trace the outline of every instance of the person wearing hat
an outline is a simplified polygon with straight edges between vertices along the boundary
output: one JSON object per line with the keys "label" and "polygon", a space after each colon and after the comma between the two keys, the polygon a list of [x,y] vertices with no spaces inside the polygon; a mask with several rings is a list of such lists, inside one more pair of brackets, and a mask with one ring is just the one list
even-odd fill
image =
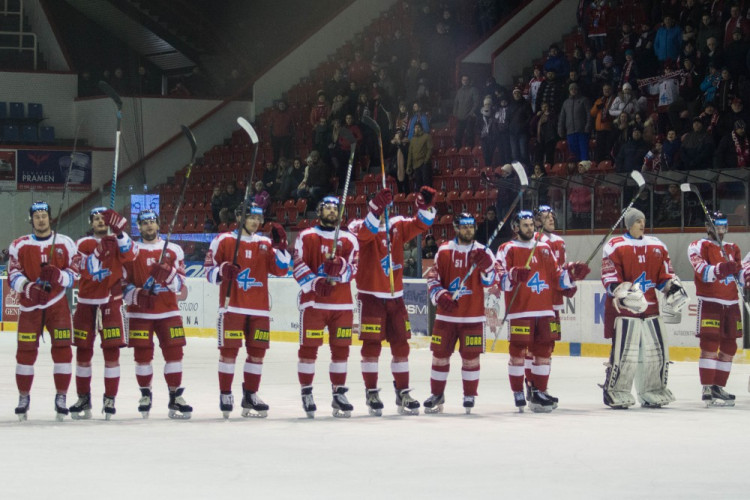
{"label": "person wearing hat", "polygon": [[593,122],[593,120],[590,114],[591,104],[589,99],[579,94],[579,88],[577,84],[573,83],[569,85],[569,98],[564,101],[558,119],[558,134],[562,137],[566,137],[569,151],[579,160],[589,160],[588,144]]}
{"label": "person wearing hat", "polygon": [[680,148],[680,156],[682,164],[684,170],[699,170],[711,167],[711,158],[715,149],[715,145],[712,138],[704,129],[703,122],[699,116],[695,116],[692,122],[692,131],[687,133],[683,138]]}
{"label": "person wearing hat", "polygon": [[722,169],[745,168],[750,166],[750,144],[746,132],[746,122],[740,119],[735,121],[732,131],[721,139],[713,157],[713,169]]}
{"label": "person wearing hat", "polygon": [[541,109],[541,104],[546,102],[551,113],[555,114],[559,113],[562,103],[565,99],[566,91],[564,87],[564,82],[562,78],[558,78],[553,70],[547,70],[544,81],[540,85],[537,97],[537,103],[538,109]]}
{"label": "person wearing hat", "polygon": [[556,79],[562,80],[569,71],[569,64],[565,55],[561,53],[557,44],[553,44],[549,46],[547,57],[543,67],[545,72],[554,71]]}
{"label": "person wearing hat", "polygon": [[687,295],[678,277],[673,273],[668,251],[665,245],[656,237],[644,235],[646,223],[644,213],[631,207],[624,214],[626,233],[612,238],[604,245],[602,256],[602,282],[607,294],[605,303],[604,336],[613,341],[603,389],[603,403],[615,409],[625,409],[636,404],[631,392],[634,378],[638,399],[644,408],[658,408],[676,400],[667,386],[667,369],[669,361],[669,349],[667,336],[660,316],[662,312],[656,294],[657,290],[662,293],[664,306],[673,315],[677,315],[687,300]]}
{"label": "person wearing hat", "polygon": [[625,83],[632,85],[636,85],[639,77],[639,73],[638,66],[634,58],[634,49],[626,49],[624,55],[624,61],[622,68],[620,82],[621,85]]}
{"label": "person wearing hat", "polygon": [[637,98],[634,92],[631,84],[626,82],[621,87],[621,91],[618,93],[609,109],[610,116],[616,119],[622,112],[627,113],[629,117],[632,117],[639,109]]}
{"label": "person wearing hat", "polygon": [[57,420],[62,421],[69,412],[66,403],[66,396],[71,379],[72,343],[73,335],[71,314],[65,294],[67,289],[73,286],[76,275],[74,259],[77,249],[72,239],[52,230],[49,204],[44,201],[36,201],[30,206],[28,214],[32,232],[13,241],[9,247],[8,284],[16,295],[19,309],[15,374],[19,397],[15,413],[21,421],[27,420],[30,403],[30,393],[34,377],[34,365],[37,358],[40,340],[46,327],[50,337],[54,384],[56,392],[54,406]]}
{"label": "person wearing hat", "polygon": [[720,115],[718,128],[721,136],[728,135],[734,128],[734,124],[739,120],[745,121],[746,123],[750,121],[750,115],[746,112],[744,104],[740,97],[733,97],[730,102],[730,109]]}
{"label": "person wearing hat", "polygon": [[522,162],[526,166],[529,162],[528,144],[529,138],[528,133],[530,121],[533,115],[530,105],[522,96],[522,90],[518,85],[512,89],[512,98],[508,105],[508,127],[510,146],[510,156],[512,161]]}
{"label": "person wearing hat", "polygon": [[691,243],[686,253],[694,270],[694,280],[698,302],[697,335],[701,351],[698,365],[700,381],[702,388],[702,401],[708,406],[734,406],[735,396],[727,392],[725,388],[731,369],[733,358],[737,350],[737,339],[743,337],[741,302],[745,299],[738,294],[737,282],[738,278],[746,288],[750,283],[747,279],[747,270],[743,269],[741,252],[737,244],[725,241],[724,237],[729,228],[727,220],[722,212],[713,212],[710,216],[712,220],[705,223],[707,235]]}
{"label": "person wearing hat", "polygon": [[269,237],[258,233],[263,221],[263,209],[248,199],[236,208],[236,218],[240,222],[244,213],[244,225],[235,231],[223,233],[214,238],[207,253],[205,274],[208,282],[220,286],[219,293],[220,301],[218,327],[218,339],[219,357],[218,376],[220,393],[219,406],[224,418],[228,418],[233,408],[234,402],[232,391],[236,359],[244,342],[247,353],[243,371],[242,398],[242,417],[263,417],[267,416],[268,406],[257,395],[261,379],[264,357],[270,345],[270,304],[268,284],[268,275],[285,276],[291,263],[286,234],[281,224],[273,223]]}

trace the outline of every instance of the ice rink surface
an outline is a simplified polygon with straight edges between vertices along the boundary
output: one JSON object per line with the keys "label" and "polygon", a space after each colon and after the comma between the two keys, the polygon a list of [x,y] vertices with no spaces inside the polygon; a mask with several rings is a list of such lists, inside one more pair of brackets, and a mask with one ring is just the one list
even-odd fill
{"label": "ice rink surface", "polygon": [[[100,350],[94,357],[93,420],[55,422],[49,344],[42,345],[37,363],[28,422],[19,423],[12,411],[17,403],[13,333],[3,332],[0,341],[0,414],[2,498],[209,499],[238,498],[421,498],[660,498],[748,498],[748,457],[750,453],[750,395],[747,391],[750,365],[735,365],[727,389],[739,397],[735,408],[703,408],[696,363],[681,362],[671,365],[670,386],[678,400],[665,409],[649,410],[636,407],[621,412],[604,407],[597,384],[604,380],[603,358],[554,357],[549,391],[560,398],[560,407],[551,414],[517,413],[507,379],[507,354],[483,354],[479,396],[473,414],[465,415],[461,405],[460,362],[454,354],[446,395],[445,414],[406,416],[396,414],[388,356],[381,357],[380,369],[384,414],[381,418],[367,416],[359,364],[359,348],[354,348],[349,363],[349,396],[356,409],[349,420],[331,417],[327,345],[320,350],[314,392],[318,409],[315,420],[304,417],[296,374],[296,344],[273,343],[266,359],[260,395],[270,406],[268,419],[244,419],[237,410],[225,421],[218,409],[217,352],[214,340],[189,338],[184,361],[185,398],[195,409],[191,421],[175,421],[167,418],[167,393],[158,349],[154,366],[154,407],[147,421],[137,411],[138,393],[130,349],[122,351],[122,377],[115,418],[107,423],[100,414],[103,364]],[[429,394],[430,351],[412,350],[411,367],[413,394],[422,402]],[[234,385],[235,407],[239,407],[242,364],[238,361]],[[76,400],[73,381],[67,403]]]}

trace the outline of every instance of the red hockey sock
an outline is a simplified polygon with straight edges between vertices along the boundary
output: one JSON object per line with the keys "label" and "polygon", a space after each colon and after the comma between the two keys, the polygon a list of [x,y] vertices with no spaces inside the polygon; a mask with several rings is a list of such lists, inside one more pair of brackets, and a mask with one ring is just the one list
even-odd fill
{"label": "red hockey sock", "polygon": [[708,358],[699,358],[699,373],[700,381],[701,385],[713,385],[715,382],[716,374],[717,370],[716,369],[718,361],[716,359]]}
{"label": "red hockey sock", "polygon": [[235,367],[234,359],[232,362],[219,361],[218,366],[218,371],[219,387],[221,392],[231,392],[234,375]]}
{"label": "red hockey sock", "polygon": [[244,389],[253,392],[257,392],[260,384],[263,364],[246,361],[244,368]]}

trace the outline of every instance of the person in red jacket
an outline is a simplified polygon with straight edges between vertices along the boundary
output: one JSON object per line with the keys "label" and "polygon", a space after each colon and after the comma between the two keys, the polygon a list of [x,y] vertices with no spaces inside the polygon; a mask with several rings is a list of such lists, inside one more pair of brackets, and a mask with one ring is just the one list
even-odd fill
{"label": "person in red jacket", "polygon": [[30,393],[34,375],[34,365],[38,355],[39,341],[45,326],[51,338],[51,354],[54,365],[53,375],[56,392],[55,409],[57,421],[62,421],[69,411],[66,405],[66,396],[72,374],[72,318],[64,291],[74,284],[76,271],[73,260],[76,253],[75,243],[69,237],[53,232],[51,226],[49,205],[42,200],[32,204],[29,210],[29,220],[32,226],[32,233],[14,240],[9,248],[8,278],[10,287],[19,297],[19,313],[16,358],[16,381],[19,393],[19,400],[15,413],[21,421],[26,420],[30,405]]}
{"label": "person in red jacket", "polygon": [[[92,361],[96,334],[100,333],[102,353],[105,361],[103,407],[102,411],[107,421],[116,413],[115,398],[118,392],[120,376],[119,356],[121,347],[126,345],[124,332],[122,294],[123,263],[134,261],[137,255],[137,247],[124,230],[128,220],[103,206],[90,210],[89,221],[94,235],[80,238],[76,243],[78,252],[75,258],[76,266],[80,270],[78,301],[73,318],[74,334],[74,344],[76,348],[76,387],[79,400],[69,408],[72,419],[91,419],[91,397]],[[97,316],[101,314],[101,327],[97,326]]]}
{"label": "person in red jacket", "polygon": [[[728,228],[727,218],[720,212],[714,212],[712,216],[713,224],[706,222],[707,236],[693,242],[689,245],[687,253],[694,270],[694,280],[698,301],[697,336],[700,340],[701,353],[698,366],[701,384],[703,388],[702,399],[707,406],[734,406],[735,396],[724,389],[729,376],[734,356],[737,350],[737,338],[741,338],[743,333],[740,300],[745,300],[738,295],[737,283],[738,275],[743,269],[740,250],[737,244],[723,241]],[[740,275],[739,280],[747,282]]]}
{"label": "person in red jacket", "polygon": [[359,319],[359,337],[362,342],[362,372],[367,393],[366,403],[371,415],[381,416],[383,406],[377,386],[378,376],[378,363],[383,339],[390,343],[392,357],[391,370],[393,374],[396,393],[396,404],[400,414],[418,414],[420,403],[410,395],[408,358],[411,329],[403,295],[403,287],[404,243],[427,231],[432,224],[436,213],[434,206],[436,190],[424,185],[415,199],[418,211],[415,217],[390,216],[387,223],[389,231],[386,235],[385,210],[392,202],[392,192],[386,188],[377,193],[369,203],[369,211],[365,219],[353,221],[349,226],[350,232],[356,236],[360,247],[359,265],[356,278],[358,291]]}
{"label": "person in red jacket", "polygon": [[[269,406],[257,395],[261,379],[263,361],[270,342],[270,304],[268,284],[268,275],[285,276],[292,260],[287,250],[286,232],[280,224],[272,223],[271,238],[257,233],[263,221],[263,209],[249,202],[244,227],[236,232],[222,233],[213,240],[205,259],[206,277],[211,284],[220,284],[221,307],[219,311],[218,330],[218,345],[220,352],[218,372],[220,391],[220,409],[226,419],[233,409],[234,399],[231,391],[236,360],[244,338],[247,352],[244,370],[242,417],[266,417]],[[237,209],[237,220],[240,220],[242,207]],[[241,240],[235,255],[238,236]]]}
{"label": "person in red jacket", "polygon": [[[474,406],[478,388],[480,364],[479,356],[484,350],[484,324],[485,320],[484,289],[492,286],[495,280],[495,260],[489,248],[475,240],[476,224],[472,214],[460,213],[454,220],[455,238],[441,245],[435,257],[434,266],[427,272],[427,285],[431,301],[437,308],[432,334],[431,349],[433,353],[431,377],[431,395],[424,403],[425,413],[437,413],[442,411],[445,400],[444,392],[450,365],[450,357],[457,343],[462,361],[463,405],[468,414]],[[469,273],[465,283],[461,280]]]}

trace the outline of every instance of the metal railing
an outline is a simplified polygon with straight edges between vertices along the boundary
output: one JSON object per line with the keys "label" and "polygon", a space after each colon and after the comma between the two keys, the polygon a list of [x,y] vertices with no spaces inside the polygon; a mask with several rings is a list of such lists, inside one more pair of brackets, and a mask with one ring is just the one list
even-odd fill
{"label": "metal railing", "polygon": [[[33,69],[37,70],[38,50],[37,34],[29,32],[14,32],[0,31],[0,36],[10,35],[11,36],[18,36],[18,45],[8,46],[0,45],[0,50],[12,50],[20,52],[25,51],[31,51],[33,54]],[[31,47],[23,47],[23,37],[31,37],[33,43]]]}

